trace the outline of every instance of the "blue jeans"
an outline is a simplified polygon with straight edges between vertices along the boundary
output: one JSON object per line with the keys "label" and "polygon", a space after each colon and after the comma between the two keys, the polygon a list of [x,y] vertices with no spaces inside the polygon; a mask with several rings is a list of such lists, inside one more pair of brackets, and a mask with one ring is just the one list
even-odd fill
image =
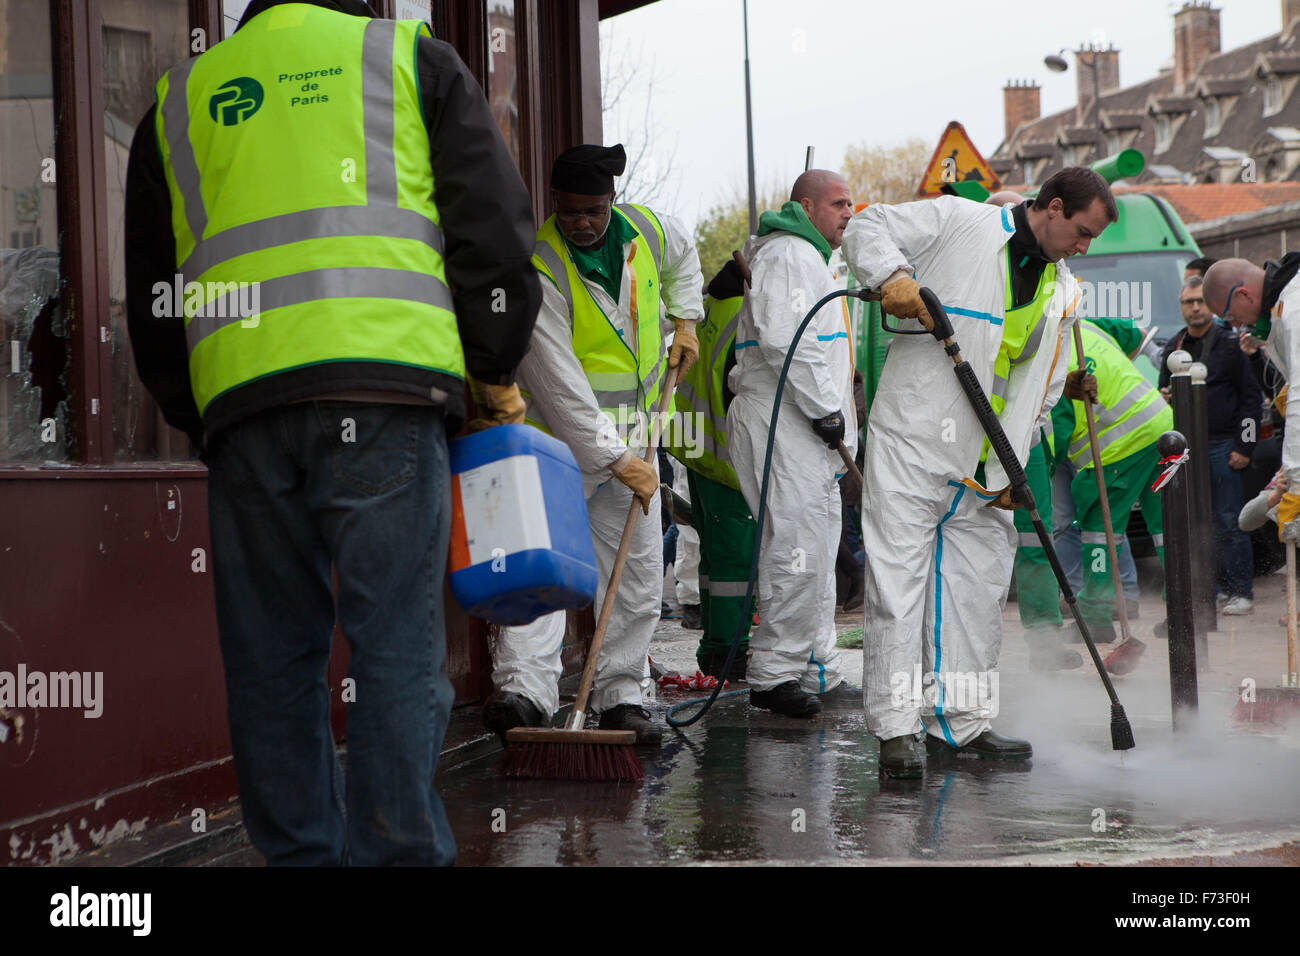
{"label": "blue jeans", "polygon": [[[432,406],[319,401],[278,407],[220,431],[208,451],[212,560],[233,754],[245,824],[252,842],[271,865],[452,865],[456,845],[433,779],[454,695],[444,668],[446,653],[442,600],[450,517],[449,467],[444,412]],[[345,788],[329,724],[331,694],[326,675],[336,611],[331,589],[331,564],[338,570],[337,619],[351,649],[347,703],[347,771]]]}
{"label": "blue jeans", "polygon": [[[1071,486],[1076,470],[1071,462],[1067,460],[1059,464],[1052,481],[1054,543],[1062,568],[1076,595],[1082,592],[1083,581],[1081,532],[1075,521],[1076,511]],[[1117,536],[1116,547],[1122,585],[1126,599],[1136,601],[1140,598],[1136,567],[1126,535]]]}
{"label": "blue jeans", "polygon": [[1209,453],[1211,484],[1211,500],[1216,529],[1217,557],[1217,588],[1231,596],[1253,597],[1253,551],[1249,535],[1239,529],[1238,518],[1243,505],[1242,471],[1232,469],[1229,464],[1229,455],[1234,449],[1234,439],[1209,442]]}

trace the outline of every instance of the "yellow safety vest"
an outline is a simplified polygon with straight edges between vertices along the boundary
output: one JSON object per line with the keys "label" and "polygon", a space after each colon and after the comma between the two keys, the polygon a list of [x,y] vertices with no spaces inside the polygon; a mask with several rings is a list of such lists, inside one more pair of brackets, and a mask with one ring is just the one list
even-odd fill
{"label": "yellow safety vest", "polygon": [[665,436],[665,448],[690,470],[740,491],[739,481],[728,457],[725,420],[724,387],[728,359],[733,352],[744,296],[737,296],[721,299],[705,296],[705,318],[696,327],[700,348],[700,355],[683,381],[678,384],[674,397],[674,415]]}
{"label": "yellow safety vest", "polygon": [[[1005,314],[1002,339],[994,366],[994,381],[989,398],[992,409],[999,416],[1005,408],[1011,369],[1032,359],[1040,346],[1045,324],[1042,320],[1046,305],[1055,287],[1056,263],[1048,263],[1044,269],[1032,299],[1024,306],[1013,308],[1010,250],[1008,245],[1005,281]],[[986,437],[981,452],[980,462],[986,461],[991,447]]]}
{"label": "yellow safety vest", "polygon": [[[614,206],[610,215],[621,215],[636,231],[632,252],[624,264],[631,270],[629,307],[635,331],[633,344],[626,342],[595,300],[579,274],[553,216],[540,228],[532,263],[560,290],[569,309],[574,350],[602,412],[618,427],[625,441],[638,421],[638,412],[650,416],[656,411],[667,363],[667,353],[660,325],[660,270],[665,247],[664,231],[652,212],[644,206],[622,204]],[[546,431],[551,431],[529,400],[527,422]]]}
{"label": "yellow safety vest", "polygon": [[[1163,432],[1174,429],[1172,411],[1155,386],[1151,384],[1110,336],[1087,321],[1080,324],[1083,335],[1087,368],[1098,379],[1098,404],[1102,406],[1095,416],[1102,466],[1109,465],[1156,441]],[[1067,452],[1075,466],[1081,469],[1093,466],[1086,416],[1082,402],[1074,401],[1074,427]],[[1068,368],[1072,371],[1078,368],[1077,354],[1071,346]]]}
{"label": "yellow safety vest", "polygon": [[185,282],[200,285],[184,302],[191,377],[199,412],[232,389],[273,374],[322,363],[367,361],[403,365],[464,378],[465,364],[445,272],[427,132],[420,106],[415,47],[428,28],[418,21],[369,20],[302,3],[270,8],[210,50],[169,70],[157,84],[157,133],[171,199],[177,263]]}

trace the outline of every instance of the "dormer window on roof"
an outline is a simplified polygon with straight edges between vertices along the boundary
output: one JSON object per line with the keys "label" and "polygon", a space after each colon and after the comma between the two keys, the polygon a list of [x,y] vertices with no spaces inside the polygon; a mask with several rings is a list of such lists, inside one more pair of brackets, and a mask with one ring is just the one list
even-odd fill
{"label": "dormer window on roof", "polygon": [[1263,115],[1267,116],[1275,114],[1281,111],[1283,106],[1283,87],[1280,79],[1275,73],[1269,73],[1264,78],[1264,100]]}
{"label": "dormer window on roof", "polygon": [[1220,130],[1222,123],[1221,109],[1218,100],[1213,97],[1208,97],[1203,100],[1204,106],[1204,136],[1208,137],[1216,135]]}

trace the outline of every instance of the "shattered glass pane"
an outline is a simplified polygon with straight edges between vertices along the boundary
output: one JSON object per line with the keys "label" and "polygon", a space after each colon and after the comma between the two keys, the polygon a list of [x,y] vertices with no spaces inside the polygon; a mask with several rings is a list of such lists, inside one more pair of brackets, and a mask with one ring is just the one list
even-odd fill
{"label": "shattered glass pane", "polygon": [[104,143],[108,214],[109,322],[112,362],[112,405],[115,461],[187,460],[197,456],[186,435],[168,426],[137,374],[127,327],[125,267],[125,189],[129,150],[137,125],[154,103],[154,86],[163,72],[190,55],[189,3],[185,0],[105,0],[101,5],[103,24]]}
{"label": "shattered glass pane", "polygon": [[0,428],[0,462],[62,462],[69,458],[67,394],[68,344],[64,307],[60,300],[58,236],[50,14],[48,3],[0,4],[0,131],[0,249]]}

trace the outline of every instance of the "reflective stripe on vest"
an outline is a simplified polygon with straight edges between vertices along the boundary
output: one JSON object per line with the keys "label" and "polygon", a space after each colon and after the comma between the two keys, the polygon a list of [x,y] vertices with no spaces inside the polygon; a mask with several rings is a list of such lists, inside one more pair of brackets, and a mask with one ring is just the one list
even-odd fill
{"label": "reflective stripe on vest", "polygon": [[[433,197],[428,137],[420,107],[415,62],[415,42],[430,31],[417,21],[367,20],[320,8],[294,5],[269,9],[206,54],[173,67],[158,82],[157,132],[172,201],[177,261],[184,279],[187,340],[195,398],[201,412],[220,394],[269,374],[325,362],[368,361],[404,365],[464,377],[464,362],[442,258],[443,238]],[[317,69],[317,98],[300,96],[302,83],[286,83],[282,71],[310,61]],[[247,286],[257,288],[257,316],[246,314]]]}
{"label": "reflective stripe on vest", "polygon": [[744,296],[737,296],[719,300],[706,295],[704,318],[696,327],[701,353],[687,376],[678,386],[674,399],[674,415],[665,434],[664,443],[666,449],[687,467],[697,473],[739,491],[739,481],[729,460],[725,426],[724,386],[727,362],[734,349]]}
{"label": "reflective stripe on vest", "polygon": [[[650,211],[641,207],[624,204],[614,206],[612,214],[621,214],[636,230],[632,260],[624,260],[625,275],[629,269],[639,291],[634,291],[637,339],[635,351],[619,334],[609,317],[605,315],[578,273],[553,216],[540,228],[533,258],[534,264],[545,277],[553,282],[568,306],[574,348],[599,407],[627,439],[627,429],[638,421],[639,414],[649,415],[657,410],[659,392],[667,367],[667,352],[660,326],[660,271],[665,241],[662,230]],[[543,418],[530,407],[527,422],[545,430],[550,431]]]}
{"label": "reflective stripe on vest", "polygon": [[[995,361],[993,382],[990,391],[990,404],[995,414],[1000,415],[1006,407],[1011,369],[1032,359],[1040,346],[1046,324],[1043,320],[1045,308],[1055,289],[1056,269],[1055,263],[1048,263],[1041,275],[1033,297],[1029,302],[1018,308],[1013,308],[1013,295],[1011,283],[1010,245],[1006,253],[1006,270],[1004,279],[1005,309],[1002,338]],[[986,436],[981,449],[980,462],[986,461],[991,447]]]}
{"label": "reflective stripe on vest", "polygon": [[[1102,466],[1119,461],[1154,441],[1164,431],[1172,429],[1172,411],[1154,386],[1149,383],[1110,336],[1090,323],[1082,321],[1081,328],[1086,350],[1085,356],[1098,380],[1100,409],[1094,417]],[[1074,403],[1075,425],[1068,449],[1069,457],[1078,468],[1093,467],[1093,462],[1085,412],[1080,401]],[[1069,364],[1071,370],[1078,369],[1078,357],[1071,348]]]}

